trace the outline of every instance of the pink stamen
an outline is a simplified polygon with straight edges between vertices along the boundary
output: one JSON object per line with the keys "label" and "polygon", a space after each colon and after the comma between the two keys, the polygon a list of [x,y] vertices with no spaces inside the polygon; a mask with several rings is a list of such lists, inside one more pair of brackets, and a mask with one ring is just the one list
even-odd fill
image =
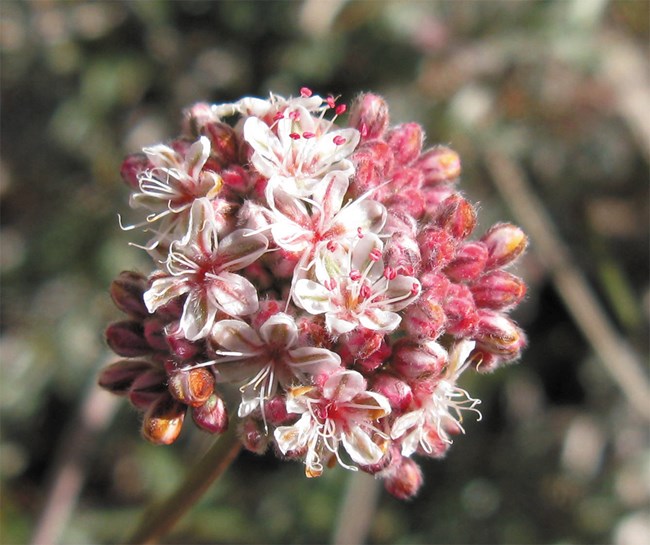
{"label": "pink stamen", "polygon": [[303,132],[302,134],[303,138],[308,139],[313,138],[317,135],[315,133],[311,132]]}
{"label": "pink stamen", "polygon": [[344,113],[347,109],[347,106],[344,104],[340,104],[342,105],[338,105],[335,110],[336,115],[340,115]]}
{"label": "pink stamen", "polygon": [[330,240],[327,244],[326,248],[327,248],[328,251],[333,252],[336,250],[337,246],[336,242],[332,240]]}
{"label": "pink stamen", "polygon": [[306,87],[302,87],[300,90],[300,93],[302,97],[306,98],[311,97],[313,93],[312,90]]}
{"label": "pink stamen", "polygon": [[363,299],[367,299],[372,293],[371,287],[366,284],[365,284],[360,288],[359,293],[359,297]]}
{"label": "pink stamen", "polygon": [[361,227],[358,227],[357,230],[357,235],[360,239],[364,237],[364,235]]}
{"label": "pink stamen", "polygon": [[369,257],[372,261],[376,262],[380,260],[382,256],[382,252],[379,248],[375,248],[370,252]]}
{"label": "pink stamen", "polygon": [[295,110],[294,110],[289,113],[289,118],[294,121],[297,121],[300,117],[300,115],[299,111]]}
{"label": "pink stamen", "polygon": [[396,271],[392,268],[390,266],[386,266],[383,273],[384,278],[388,280],[393,280],[397,275]]}
{"label": "pink stamen", "polygon": [[329,108],[335,108],[336,104],[334,97],[330,96],[329,95],[326,99],[327,105],[328,103]]}
{"label": "pink stamen", "polygon": [[349,275],[350,279],[354,281],[358,281],[361,277],[361,275],[360,271],[356,270],[352,270]]}
{"label": "pink stamen", "polygon": [[338,135],[333,138],[333,141],[336,146],[344,144],[347,140],[343,137],[339,135]]}
{"label": "pink stamen", "polygon": [[291,139],[296,140],[300,139],[300,134],[293,132],[294,133],[290,133],[289,136]]}
{"label": "pink stamen", "polygon": [[414,282],[412,285],[411,290],[411,295],[415,295],[419,293],[420,289],[420,288],[419,284]]}
{"label": "pink stamen", "polygon": [[284,118],[284,112],[278,112],[273,116],[273,120],[275,121],[278,121]]}

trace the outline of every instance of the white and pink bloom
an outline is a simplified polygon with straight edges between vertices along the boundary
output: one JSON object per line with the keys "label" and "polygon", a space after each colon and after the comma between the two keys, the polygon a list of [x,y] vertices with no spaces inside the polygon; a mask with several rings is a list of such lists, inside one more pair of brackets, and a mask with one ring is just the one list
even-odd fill
{"label": "white and pink bloom", "polygon": [[389,414],[391,410],[388,401],[383,395],[366,390],[366,381],[359,372],[348,370],[341,370],[330,375],[321,388],[314,386],[305,386],[289,389],[287,397],[287,412],[302,415],[294,425],[277,427],[274,436],[280,450],[285,454],[299,452],[304,452],[307,477],[318,477],[333,455],[342,466],[354,470],[358,469],[341,459],[340,446],[345,450],[354,463],[362,465],[373,465],[378,463],[386,453],[388,437],[377,427],[378,420]]}
{"label": "white and pink bloom", "polygon": [[257,260],[267,250],[268,242],[264,236],[245,229],[235,231],[218,242],[217,237],[217,227],[211,203],[207,198],[196,199],[191,208],[188,230],[183,239],[172,242],[166,264],[167,272],[157,277],[143,297],[150,313],[177,297],[187,294],[180,322],[181,328],[188,340],[196,340],[206,336],[213,324],[218,309],[231,316],[244,316],[255,312],[258,307],[257,290],[248,279],[232,272],[243,268]]}
{"label": "white and pink bloom", "polygon": [[294,299],[297,305],[314,315],[324,314],[327,327],[333,336],[349,332],[359,326],[379,332],[389,333],[397,328],[401,320],[399,311],[409,306],[419,295],[421,288],[420,282],[414,277],[398,274],[391,269],[384,266],[382,255],[383,245],[378,236],[369,233],[358,239],[349,252],[338,248],[331,252],[326,252],[314,267],[315,279],[301,279],[297,281],[294,290]]}

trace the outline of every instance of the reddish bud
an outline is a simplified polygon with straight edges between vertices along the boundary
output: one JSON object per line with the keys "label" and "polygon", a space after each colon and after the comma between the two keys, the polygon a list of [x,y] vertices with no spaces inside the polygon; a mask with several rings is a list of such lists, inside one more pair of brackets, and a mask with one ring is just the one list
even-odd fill
{"label": "reddish bud", "polygon": [[503,310],[511,308],[519,303],[525,295],[526,291],[526,286],[522,279],[512,274],[502,270],[497,270],[488,273],[479,278],[475,283],[470,286],[475,302],[478,307],[485,307],[497,310]]}
{"label": "reddish bud", "polygon": [[467,242],[458,247],[454,258],[446,267],[444,271],[447,276],[454,281],[459,282],[464,282],[473,280],[479,277],[483,272],[487,263],[488,253],[485,244],[481,242]]}
{"label": "reddish bud", "polygon": [[121,360],[108,366],[101,371],[98,381],[99,386],[117,395],[127,395],[129,390],[136,379],[145,372],[152,369],[152,363],[142,360]]}
{"label": "reddish bud", "polygon": [[210,371],[205,368],[196,368],[187,370],[181,369],[171,374],[168,379],[168,388],[173,397],[186,404],[193,406],[199,406],[206,402],[214,392],[214,377]]}
{"label": "reddish bud", "polygon": [[444,311],[440,302],[437,298],[428,297],[426,291],[414,304],[410,305],[402,320],[402,324],[409,335],[416,337],[435,339],[441,334],[445,325],[446,319]]}
{"label": "reddish bud", "polygon": [[389,474],[384,481],[385,489],[392,495],[400,500],[404,500],[412,498],[416,495],[423,483],[423,475],[419,466],[410,458],[403,457],[399,463]]}
{"label": "reddish bud", "polygon": [[211,155],[222,165],[227,165],[236,161],[239,154],[237,137],[232,127],[222,122],[209,122],[203,128],[203,133],[207,136],[210,141],[211,147]]}
{"label": "reddish bud", "polygon": [[443,305],[444,312],[447,319],[446,332],[452,335],[460,337],[468,337],[473,334],[477,325],[479,318],[475,304],[470,291],[466,286],[458,284],[452,284]]}
{"label": "reddish bud", "polygon": [[419,270],[421,258],[419,246],[415,240],[402,232],[395,232],[387,242],[384,251],[384,260],[385,264],[395,270],[397,274],[413,275]]}
{"label": "reddish bud", "polygon": [[429,227],[424,229],[418,234],[417,241],[420,249],[422,260],[422,266],[425,271],[438,271],[448,264],[454,258],[457,241],[446,230],[435,227]]}
{"label": "reddish bud", "polygon": [[231,189],[234,192],[238,194],[246,194],[252,189],[254,180],[240,165],[233,164],[219,173],[221,177],[224,187]]}
{"label": "reddish bud", "polygon": [[518,326],[509,318],[504,315],[494,311],[485,309],[479,309],[479,319],[475,335],[474,337],[477,343],[477,348],[504,357],[509,360],[518,357],[522,349],[526,344],[526,339],[524,334]]}
{"label": "reddish bud", "polygon": [[391,368],[408,380],[420,380],[439,376],[447,363],[448,359],[448,355],[445,349],[441,345],[434,341],[417,342],[411,339],[403,338],[398,341],[393,348],[393,352],[391,360]]}
{"label": "reddish bud", "polygon": [[185,361],[191,359],[199,353],[202,349],[200,345],[194,342],[187,340],[181,328],[179,322],[175,322],[165,327],[166,339],[165,341],[172,354],[182,361]]}
{"label": "reddish bud", "polygon": [[267,449],[270,441],[270,437],[266,432],[262,423],[252,417],[248,417],[241,422],[238,429],[239,435],[243,445],[246,449],[256,454],[263,454]]}
{"label": "reddish bud", "polygon": [[476,212],[474,206],[465,199],[459,195],[453,195],[446,199],[442,204],[435,221],[438,226],[446,230],[453,237],[457,239],[464,239],[471,234],[476,224]]}
{"label": "reddish bud", "polygon": [[133,189],[138,190],[139,188],[139,177],[144,171],[153,166],[145,155],[140,153],[127,156],[122,163],[120,170],[120,174],[123,180]]}
{"label": "reddish bud", "polygon": [[362,140],[371,140],[381,138],[388,126],[389,122],[389,113],[388,106],[382,97],[369,93],[358,96],[351,107],[349,117],[349,125],[356,128],[360,131]]}
{"label": "reddish bud", "polygon": [[212,110],[212,107],[209,103],[201,102],[195,104],[183,111],[184,116],[183,123],[183,132],[188,136],[192,138],[197,138],[202,132],[202,128],[207,124],[215,120],[215,116]]}
{"label": "reddish bud", "polygon": [[389,131],[386,138],[387,142],[394,153],[396,162],[402,165],[410,165],[420,155],[424,136],[422,128],[418,123],[405,123],[396,127]]}
{"label": "reddish bud", "polygon": [[501,223],[493,226],[481,239],[486,245],[488,253],[487,269],[493,269],[503,267],[512,263],[523,253],[527,246],[528,242],[527,237],[520,228],[511,224]]}
{"label": "reddish bud", "polygon": [[404,188],[399,191],[391,194],[383,199],[383,204],[392,211],[400,211],[409,215],[418,220],[422,218],[426,211],[426,204],[420,191],[415,188]]}
{"label": "reddish bud", "polygon": [[459,155],[451,149],[445,146],[437,146],[424,152],[417,160],[414,166],[422,171],[425,185],[436,185],[456,180],[461,175],[461,163]]}
{"label": "reddish bud", "polygon": [[413,399],[413,394],[409,385],[404,381],[388,373],[377,373],[373,381],[372,390],[382,395],[388,399],[391,408],[402,412],[408,409]]}
{"label": "reddish bud", "polygon": [[164,396],[151,405],[145,414],[142,426],[142,435],[149,441],[158,445],[168,445],[174,442],[180,434],[185,416],[186,406],[174,400],[169,396]]}
{"label": "reddish bud", "polygon": [[229,421],[228,417],[227,408],[224,402],[220,397],[213,393],[202,405],[191,408],[192,419],[198,427],[210,433],[222,433],[227,430]]}
{"label": "reddish bud", "polygon": [[136,407],[143,409],[148,408],[162,396],[168,397],[167,387],[166,386],[167,376],[163,369],[152,367],[139,375],[133,382],[129,390],[129,401]]}
{"label": "reddish bud", "polygon": [[123,271],[118,276],[111,284],[110,289],[111,298],[116,306],[123,312],[136,319],[142,319],[150,315],[143,301],[143,294],[147,288],[147,281],[144,275],[131,271]]}
{"label": "reddish bud", "polygon": [[401,168],[395,172],[391,178],[391,183],[388,187],[393,191],[396,191],[402,188],[407,188],[420,189],[423,182],[423,176],[420,170],[413,168]]}
{"label": "reddish bud", "polygon": [[340,339],[337,351],[341,357],[343,364],[349,366],[357,363],[367,371],[371,371],[382,364],[385,356],[387,347],[384,342],[384,334],[375,332],[368,329],[360,328],[344,335]]}
{"label": "reddish bud", "polygon": [[286,408],[286,400],[282,395],[277,395],[264,402],[264,410],[266,418],[269,424],[276,426],[283,425],[289,420],[290,416]]}
{"label": "reddish bud", "polygon": [[144,337],[151,348],[158,351],[168,352],[169,348],[167,344],[165,336],[164,326],[158,319],[148,319],[144,321]]}
{"label": "reddish bud", "polygon": [[153,351],[144,337],[143,323],[132,320],[127,320],[110,324],[107,328],[105,334],[106,341],[111,350],[117,354],[124,357],[136,357],[148,354]]}

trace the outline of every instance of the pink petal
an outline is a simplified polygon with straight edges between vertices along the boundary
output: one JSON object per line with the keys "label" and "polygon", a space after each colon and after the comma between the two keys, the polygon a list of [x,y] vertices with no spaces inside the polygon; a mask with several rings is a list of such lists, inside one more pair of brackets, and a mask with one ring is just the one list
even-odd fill
{"label": "pink petal", "polygon": [[265,253],[268,247],[268,240],[262,234],[254,234],[253,230],[245,229],[240,229],[228,235],[220,241],[218,253],[218,268],[232,271],[241,269],[256,261],[259,257]]}
{"label": "pink petal", "polygon": [[268,344],[273,343],[279,346],[289,348],[295,344],[298,338],[298,330],[294,319],[290,316],[284,313],[279,313],[270,317],[260,328],[260,337]]}
{"label": "pink petal", "polygon": [[201,170],[205,164],[210,154],[210,142],[208,138],[202,135],[199,140],[193,144],[187,151],[184,162],[184,169],[192,180],[196,180]]}
{"label": "pink petal", "polygon": [[333,372],[340,367],[341,361],[340,357],[336,354],[326,349],[314,347],[301,347],[289,351],[290,361],[290,365],[297,368],[301,371],[307,372],[312,375]]}
{"label": "pink petal", "polygon": [[360,373],[350,370],[342,370],[331,375],[326,381],[323,387],[323,397],[336,401],[340,403],[346,402],[351,400],[360,393],[365,391],[366,387],[366,381]]}
{"label": "pink petal", "polygon": [[222,271],[216,278],[212,280],[210,287],[210,292],[224,312],[232,316],[245,316],[251,314],[257,310],[259,305],[256,288],[245,278],[237,274]]}
{"label": "pink petal", "polygon": [[240,320],[221,320],[215,323],[210,334],[211,339],[226,351],[231,352],[240,353],[243,355],[252,355],[257,353],[264,343],[254,329],[244,322]]}
{"label": "pink petal", "polygon": [[180,326],[184,333],[186,338],[191,341],[199,339],[207,335],[213,323],[216,312],[216,306],[210,302],[204,290],[192,290],[189,293],[184,305],[183,312],[180,322]]}

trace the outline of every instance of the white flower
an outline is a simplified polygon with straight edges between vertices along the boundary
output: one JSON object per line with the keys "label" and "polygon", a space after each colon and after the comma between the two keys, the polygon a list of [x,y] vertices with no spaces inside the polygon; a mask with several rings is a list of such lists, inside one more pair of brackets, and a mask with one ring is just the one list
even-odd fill
{"label": "white flower", "polygon": [[438,448],[435,442],[442,441],[446,446],[452,443],[448,432],[464,432],[462,425],[462,411],[474,411],[481,419],[481,412],[475,408],[481,401],[470,397],[468,393],[456,385],[456,381],[469,364],[468,357],[475,345],[474,341],[462,340],[454,346],[449,355],[449,362],[442,377],[433,387],[433,391],[423,388],[415,391],[415,404],[417,408],[398,417],[392,425],[391,439],[401,439],[401,451],[403,456],[411,456],[420,446],[426,454],[434,454]]}
{"label": "white flower", "polygon": [[324,254],[322,259],[316,261],[315,272],[316,281],[304,278],[297,280],[294,291],[294,302],[311,314],[325,314],[327,329],[334,335],[339,335],[350,331],[359,326],[379,332],[387,333],[393,330],[399,325],[401,318],[397,312],[406,307],[418,297],[421,289],[420,281],[413,277],[396,274],[384,265],[382,257],[383,244],[377,235],[369,233],[359,239],[350,251],[339,249]]}
{"label": "white flower", "polygon": [[188,230],[183,239],[172,242],[166,264],[168,273],[157,277],[144,295],[144,300],[149,312],[154,312],[158,307],[183,294],[187,294],[180,325],[187,339],[196,340],[206,336],[213,324],[218,309],[232,316],[243,316],[255,312],[258,307],[257,290],[246,278],[230,271],[240,270],[253,262],[267,250],[268,242],[265,237],[245,229],[235,231],[218,242],[216,224],[212,205],[208,199],[196,199],[191,208]]}
{"label": "white flower", "polygon": [[309,346],[298,346],[298,328],[293,318],[285,313],[278,313],[270,317],[256,332],[249,324],[239,320],[223,320],[216,322],[210,334],[210,340],[220,346],[216,351],[217,357],[214,362],[218,380],[229,382],[245,382],[241,389],[242,401],[239,407],[239,416],[244,418],[260,406],[264,418],[264,402],[275,395],[279,385],[286,388],[292,383],[306,384],[310,382],[310,377],[322,373],[330,373],[340,366],[340,357],[327,349]]}
{"label": "white flower", "polygon": [[[333,455],[342,466],[354,470],[358,469],[342,461],[338,450],[341,444],[354,463],[362,465],[370,465],[378,463],[385,454],[387,436],[377,429],[375,425],[379,419],[390,413],[390,406],[387,399],[378,393],[366,391],[366,382],[362,375],[355,371],[341,370],[332,374],[326,381],[321,389],[314,386],[305,386],[292,389],[288,392],[287,408],[288,412],[302,415],[296,423],[290,426],[280,426],[275,431],[274,436],[280,450],[285,454],[289,452],[305,452],[306,476],[311,477],[320,476],[324,466]],[[377,439],[381,441],[381,446],[376,443]]]}

